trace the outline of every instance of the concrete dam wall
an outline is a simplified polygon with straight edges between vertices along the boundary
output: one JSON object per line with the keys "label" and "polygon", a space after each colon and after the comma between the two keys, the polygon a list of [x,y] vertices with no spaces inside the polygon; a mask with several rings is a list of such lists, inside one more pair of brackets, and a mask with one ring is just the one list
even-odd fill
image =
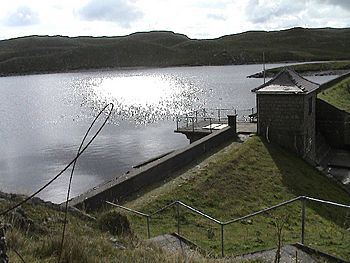
{"label": "concrete dam wall", "polygon": [[105,183],[90,190],[85,193],[70,200],[70,205],[85,209],[88,211],[95,210],[99,208],[105,204],[105,201],[118,202],[135,193],[153,184],[162,182],[170,177],[176,172],[182,169],[194,161],[198,160],[204,154],[216,148],[226,142],[230,141],[236,137],[236,129],[229,127],[222,130],[217,131],[191,144],[184,148],[175,151],[170,154],[163,157],[138,169],[134,169],[128,174],[123,175],[117,178]]}

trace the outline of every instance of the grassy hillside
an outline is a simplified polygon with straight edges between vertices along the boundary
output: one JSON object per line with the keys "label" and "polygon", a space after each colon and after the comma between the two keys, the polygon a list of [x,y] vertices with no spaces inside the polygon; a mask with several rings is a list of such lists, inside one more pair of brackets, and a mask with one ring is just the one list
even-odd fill
{"label": "grassy hillside", "polygon": [[350,114],[350,78],[347,78],[338,84],[322,92],[318,95],[318,99],[319,98],[340,109],[346,111]]}
{"label": "grassy hillside", "polygon": [[266,62],[289,61],[336,60],[349,59],[350,49],[349,43],[350,39],[350,29],[333,29],[329,28],[315,29],[294,28],[288,30],[267,32],[263,31],[253,31],[207,40],[200,40],[190,39],[186,36],[165,31],[141,33],[136,33],[121,37],[79,37],[71,38],[59,36],[32,36],[0,41],[0,75],[33,73],[38,72],[47,72],[115,67],[156,67],[190,65],[220,65],[250,63],[260,63],[262,59],[262,53],[265,52]]}
{"label": "grassy hillside", "polygon": [[[175,200],[180,200],[220,220],[224,221],[242,216],[260,209],[268,207],[297,196],[303,195],[350,204],[350,196],[326,177],[298,158],[275,146],[267,144],[258,137],[253,137],[242,145],[234,143],[181,176],[170,182],[125,205],[146,212],[153,212]],[[297,203],[270,213],[225,227],[225,255],[239,254],[269,248],[276,246],[276,233],[275,223],[286,220],[283,239],[284,243],[300,242],[300,231],[301,205]],[[307,216],[306,227],[306,244],[350,260],[350,233],[344,229],[349,228],[349,218],[344,209],[337,209],[313,203],[308,203],[306,212]],[[220,253],[220,226],[194,214],[182,208],[180,217],[181,225],[181,233],[214,255]],[[151,220],[151,231],[152,235],[176,231],[175,209],[171,208],[157,218]],[[130,215],[134,227],[141,236],[145,234],[145,220]],[[208,231],[215,234],[209,236]]]}
{"label": "grassy hillside", "polygon": [[[261,141],[257,136],[243,144],[233,143],[215,155],[210,157],[196,167],[170,182],[127,204],[128,206],[145,211],[154,211],[174,200],[181,200],[221,220],[225,220],[243,215],[299,195],[307,195],[349,204],[350,197],[329,180],[302,161],[279,148]],[[201,263],[221,263],[238,262],[232,258],[222,260],[195,254],[190,257],[163,251],[141,240],[145,235],[145,220],[129,216],[134,234],[116,237],[101,230],[101,226],[108,226],[107,221],[102,220],[104,213],[98,212],[98,222],[72,214],[68,215],[68,227],[62,262],[75,262],[94,263],[101,262],[146,263],[157,262],[172,263],[176,262]],[[13,226],[6,233],[9,249],[10,262],[22,262],[16,254],[15,250],[21,254],[26,262],[48,263],[57,261],[63,218],[63,213],[44,205],[36,200],[1,218],[1,223],[9,223]],[[300,241],[300,204],[295,204],[271,213],[244,221],[225,228],[225,255],[242,253],[272,247],[276,245],[275,223],[285,219],[286,225],[283,230],[283,243]],[[327,206],[321,206],[308,203],[306,211],[306,244],[350,260],[350,233],[344,229],[349,228],[349,216],[341,209],[331,209]],[[218,254],[220,250],[220,231],[218,226],[181,209],[181,233],[207,250],[210,256]],[[151,230],[152,236],[162,233],[168,233],[176,230],[175,211],[171,210],[151,220]],[[22,198],[14,195],[1,195],[0,204],[0,212]],[[209,238],[208,231],[214,233]]]}
{"label": "grassy hillside", "polygon": [[[103,262],[108,263],[118,262],[127,263],[152,263],[156,262],[173,263],[183,262],[192,263],[221,263],[238,262],[234,260],[219,260],[207,258],[200,255],[194,254],[190,256],[186,256],[175,253],[168,253],[152,245],[148,244],[132,235],[126,235],[117,237],[112,235],[107,232],[101,231],[98,223],[94,221],[83,219],[74,215],[69,215],[68,218],[66,241],[63,254],[60,262],[69,263],[99,263]],[[64,217],[63,213],[44,205],[35,202],[23,206],[7,216],[1,219],[1,223],[10,223],[11,227],[6,232],[6,237],[8,248],[7,253],[11,263],[21,263],[23,262],[15,252],[19,253],[26,263],[50,263],[57,262],[58,258],[63,219]],[[1,198],[0,205],[0,211],[22,198],[12,195],[9,200]]]}

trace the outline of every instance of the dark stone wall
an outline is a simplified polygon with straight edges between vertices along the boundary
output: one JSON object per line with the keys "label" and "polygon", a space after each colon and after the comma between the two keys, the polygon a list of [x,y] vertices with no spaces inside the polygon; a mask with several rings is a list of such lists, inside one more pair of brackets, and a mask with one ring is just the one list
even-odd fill
{"label": "dark stone wall", "polygon": [[317,127],[316,132],[322,134],[325,138],[328,144],[333,147],[340,148],[350,148],[350,114],[337,108],[330,104],[320,99],[317,99],[316,125]]}
{"label": "dark stone wall", "polygon": [[[312,162],[315,157],[315,106],[316,94],[312,93],[307,95],[287,94],[257,94],[258,122],[258,133],[272,142],[276,143],[285,148],[293,152],[294,152],[308,161]],[[311,112],[309,115],[309,98],[312,98],[312,107]]]}

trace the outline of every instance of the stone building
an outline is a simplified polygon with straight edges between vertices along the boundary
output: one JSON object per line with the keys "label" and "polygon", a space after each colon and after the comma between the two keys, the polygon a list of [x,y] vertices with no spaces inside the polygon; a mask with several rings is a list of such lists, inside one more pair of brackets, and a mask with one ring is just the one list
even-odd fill
{"label": "stone building", "polygon": [[294,71],[290,69],[285,69],[272,79],[264,84],[252,90],[256,93],[258,122],[257,131],[259,135],[265,137],[267,141],[275,142],[300,156],[308,162],[314,163],[316,159],[316,103],[318,84],[310,81],[300,76]]}

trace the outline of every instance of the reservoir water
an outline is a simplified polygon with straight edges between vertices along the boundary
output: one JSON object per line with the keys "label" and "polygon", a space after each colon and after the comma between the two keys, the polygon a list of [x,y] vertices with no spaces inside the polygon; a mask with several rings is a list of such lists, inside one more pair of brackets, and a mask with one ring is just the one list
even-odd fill
{"label": "reservoir water", "polygon": [[[111,119],[93,143],[78,161],[73,180],[72,196],[75,196],[95,186],[127,172],[132,166],[163,153],[185,146],[188,142],[185,136],[173,132],[176,126],[175,115],[202,108],[227,108],[248,109],[255,106],[255,95],[249,90],[262,84],[263,79],[250,79],[245,77],[261,70],[261,65],[244,65],[238,66],[187,67],[154,69],[140,69],[37,75],[6,77],[0,78],[0,191],[29,194],[47,182],[73,159],[83,136],[95,116],[106,103],[113,102],[116,107]],[[63,202],[70,173],[66,173],[40,195],[41,198],[55,202]],[[336,76],[310,77],[311,80],[321,83]],[[272,63],[269,67],[280,66]]]}

